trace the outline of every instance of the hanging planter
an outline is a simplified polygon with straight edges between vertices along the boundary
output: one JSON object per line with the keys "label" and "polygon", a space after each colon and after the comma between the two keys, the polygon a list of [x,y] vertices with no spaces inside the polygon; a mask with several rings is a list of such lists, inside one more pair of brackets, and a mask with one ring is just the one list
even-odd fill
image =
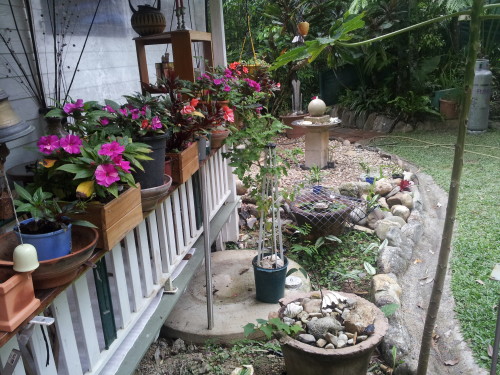
{"label": "hanging planter", "polygon": [[129,5],[131,10],[133,14],[131,18],[131,23],[133,30],[137,32],[141,36],[146,36],[151,35],[158,34],[163,32],[166,26],[166,19],[161,10],[161,2],[162,1],[158,0],[158,5],[156,8],[149,5],[139,5],[136,11],[129,0]]}
{"label": "hanging planter", "polygon": [[299,32],[303,37],[307,36],[307,35],[309,31],[309,23],[304,21],[303,22],[299,22],[297,26]]}

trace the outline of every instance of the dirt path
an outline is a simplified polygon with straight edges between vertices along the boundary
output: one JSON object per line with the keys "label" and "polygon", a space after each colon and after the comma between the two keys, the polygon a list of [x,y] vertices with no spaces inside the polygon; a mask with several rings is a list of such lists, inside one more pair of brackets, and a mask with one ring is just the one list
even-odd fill
{"label": "dirt path", "polygon": [[[433,283],[427,281],[434,278],[437,262],[448,197],[446,193],[434,182],[430,176],[418,173],[419,185],[423,207],[423,216],[424,233],[420,242],[414,247],[413,260],[406,272],[399,280],[403,292],[401,300],[403,321],[409,332],[413,343],[420,343],[424,323]],[[435,331],[435,338],[428,369],[428,375],[479,375],[488,373],[483,369],[479,368],[475,363],[470,350],[461,335],[459,323],[455,318],[454,310],[455,305],[450,288],[450,268],[446,279]],[[416,366],[420,348],[420,344],[414,344],[411,353],[412,360]]]}

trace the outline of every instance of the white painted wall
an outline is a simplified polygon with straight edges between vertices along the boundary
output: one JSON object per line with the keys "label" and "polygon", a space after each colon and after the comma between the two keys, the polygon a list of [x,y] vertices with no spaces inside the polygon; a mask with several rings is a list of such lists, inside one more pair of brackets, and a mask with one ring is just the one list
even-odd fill
{"label": "white painted wall", "polygon": [[[131,94],[140,90],[136,53],[133,38],[138,36],[130,26],[131,11],[127,2],[123,0],[102,0],[98,13],[79,66],[70,94],[73,99],[95,100],[102,101],[106,98],[122,102],[122,95]],[[30,147],[34,150],[34,143],[44,131],[44,120],[38,116],[38,106],[18,82],[16,71],[9,71],[9,66],[15,66],[4,44],[0,40],[0,88],[5,90],[14,109],[22,119],[31,123],[37,129],[28,136],[8,143],[11,153],[7,159],[6,168],[36,159],[38,153],[28,151],[25,147]],[[74,28],[71,37],[66,39],[68,43],[64,50],[64,65],[71,67],[65,71],[68,85],[77,60],[98,0],[66,0],[65,3],[72,4],[74,11],[79,17],[76,22],[79,26]],[[49,92],[48,97],[53,97],[52,89],[54,76],[53,61],[53,46],[50,32],[49,17],[41,15],[46,11],[46,0],[32,0],[38,47],[41,58],[44,80]],[[183,0],[186,7],[185,23],[188,28],[205,31],[204,0]],[[16,51],[21,51],[19,39],[15,33],[7,30],[16,28],[12,19],[8,0],[0,0],[0,32],[7,37],[11,37]],[[160,57],[165,51],[165,46],[147,46],[150,81],[154,83],[155,77],[154,62],[160,62]],[[174,0],[162,0],[161,9],[167,20],[166,31],[177,29],[177,19],[173,16]],[[24,36],[27,29],[22,0],[11,0],[18,21],[18,25]],[[149,2],[142,0],[131,0],[133,7]]]}

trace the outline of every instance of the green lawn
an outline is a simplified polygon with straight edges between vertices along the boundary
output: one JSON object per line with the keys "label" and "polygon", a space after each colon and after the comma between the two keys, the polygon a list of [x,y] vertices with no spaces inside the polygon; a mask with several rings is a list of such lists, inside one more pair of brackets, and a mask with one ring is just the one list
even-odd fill
{"label": "green lawn", "polygon": [[[491,130],[484,134],[466,136],[464,162],[457,213],[457,225],[453,242],[453,253],[451,263],[452,273],[452,288],[456,303],[456,312],[461,324],[461,331],[473,350],[476,359],[481,366],[489,369],[491,361],[487,353],[488,344],[493,346],[496,318],[497,313],[495,307],[500,299],[500,282],[488,279],[495,264],[500,262],[500,130]],[[422,172],[431,175],[437,184],[448,192],[449,188],[453,159],[453,145],[456,140],[457,131],[435,131],[431,132],[419,132],[375,140],[376,145],[419,166]]]}

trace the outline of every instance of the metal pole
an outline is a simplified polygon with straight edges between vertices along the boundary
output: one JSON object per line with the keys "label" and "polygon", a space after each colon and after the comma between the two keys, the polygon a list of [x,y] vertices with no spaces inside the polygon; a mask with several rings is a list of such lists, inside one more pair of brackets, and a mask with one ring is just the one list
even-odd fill
{"label": "metal pole", "polygon": [[200,168],[200,180],[202,196],[202,201],[204,242],[205,264],[206,287],[207,301],[207,312],[208,328],[209,330],[213,329],[214,322],[213,315],[213,294],[211,268],[211,252],[210,229],[210,224],[208,204],[208,198],[207,183],[206,181],[207,175],[206,171],[208,162],[207,160]]}
{"label": "metal pole", "polygon": [[496,375],[496,371],[498,359],[499,350],[500,342],[500,299],[497,307],[498,313],[497,318],[495,335],[493,351],[492,357],[492,361],[490,375]]}

